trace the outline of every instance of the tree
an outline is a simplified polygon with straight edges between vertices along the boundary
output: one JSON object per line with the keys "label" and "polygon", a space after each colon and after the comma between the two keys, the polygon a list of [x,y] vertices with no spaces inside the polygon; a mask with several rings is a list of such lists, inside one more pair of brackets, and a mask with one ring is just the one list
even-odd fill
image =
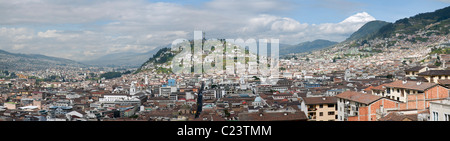
{"label": "tree", "polygon": [[122,76],[122,73],[118,72],[108,72],[106,73],[105,73],[100,76],[101,78],[110,79],[117,78]]}
{"label": "tree", "polygon": [[13,72],[11,72],[10,75],[11,78],[16,78],[18,76]]}

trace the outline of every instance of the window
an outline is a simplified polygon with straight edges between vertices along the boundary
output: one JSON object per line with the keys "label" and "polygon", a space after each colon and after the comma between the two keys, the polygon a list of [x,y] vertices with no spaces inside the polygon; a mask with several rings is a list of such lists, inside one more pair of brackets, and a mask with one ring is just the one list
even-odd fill
{"label": "window", "polygon": [[323,116],[323,112],[321,112],[320,111],[319,116]]}
{"label": "window", "polygon": [[450,114],[444,114],[445,120],[446,121],[450,121]]}
{"label": "window", "polygon": [[387,88],[387,94],[390,94],[391,89],[389,88]]}
{"label": "window", "polygon": [[397,89],[397,93],[400,93],[400,89]]}
{"label": "window", "polygon": [[323,108],[323,104],[319,104],[321,105],[318,107]]}
{"label": "window", "polygon": [[335,112],[331,111],[332,112],[328,112],[328,115],[335,115]]}
{"label": "window", "polygon": [[328,104],[328,107],[334,107],[334,104]]}
{"label": "window", "polygon": [[438,117],[438,112],[432,112],[433,114],[433,121],[438,121],[439,120]]}

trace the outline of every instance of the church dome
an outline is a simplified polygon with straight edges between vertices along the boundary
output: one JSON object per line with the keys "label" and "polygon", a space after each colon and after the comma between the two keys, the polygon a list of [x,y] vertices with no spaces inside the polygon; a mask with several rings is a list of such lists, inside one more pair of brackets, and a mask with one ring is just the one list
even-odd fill
{"label": "church dome", "polygon": [[256,97],[254,101],[255,102],[261,102],[262,100],[262,98],[260,97]]}

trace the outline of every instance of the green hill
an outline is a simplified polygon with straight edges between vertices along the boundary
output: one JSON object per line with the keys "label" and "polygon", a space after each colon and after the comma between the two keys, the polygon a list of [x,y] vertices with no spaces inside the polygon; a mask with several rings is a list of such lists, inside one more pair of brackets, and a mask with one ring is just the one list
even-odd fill
{"label": "green hill", "polygon": [[375,20],[377,21],[372,21],[367,23],[358,30],[352,34],[349,38],[348,38],[343,42],[348,42],[358,40],[366,39],[370,36],[371,36],[375,34],[384,26],[391,23],[383,21]]}
{"label": "green hill", "polygon": [[53,57],[37,54],[29,54],[13,53],[2,50],[0,50],[0,70],[22,71],[28,71],[45,70],[51,68],[70,68],[85,67],[87,66],[83,64],[72,60],[61,58]]}
{"label": "green hill", "polygon": [[435,34],[441,35],[448,34],[450,27],[448,26],[450,22],[450,6],[445,8],[437,10],[433,12],[423,13],[411,17],[398,20],[394,23],[391,23],[384,26],[375,34],[370,39],[379,38],[386,38],[391,37],[398,33],[401,34],[405,34],[409,35],[414,34],[418,31],[426,28],[430,30],[436,29]]}
{"label": "green hill", "polygon": [[327,40],[323,40],[319,39],[319,40],[310,41],[301,43],[296,45],[281,45],[280,43],[280,52],[279,52],[281,56],[283,55],[287,55],[293,53],[299,53],[310,52],[310,51],[323,49],[334,45],[338,43],[338,42],[329,41]]}
{"label": "green hill", "polygon": [[[138,73],[144,70],[155,67],[155,65],[158,65],[167,63],[171,61],[176,54],[177,53],[172,52],[171,49],[171,48],[166,47],[161,49],[151,57],[144,63],[141,66],[135,73]],[[167,73],[172,71],[170,70],[161,70],[164,68],[156,68],[157,70],[155,71],[160,71],[164,73]]]}

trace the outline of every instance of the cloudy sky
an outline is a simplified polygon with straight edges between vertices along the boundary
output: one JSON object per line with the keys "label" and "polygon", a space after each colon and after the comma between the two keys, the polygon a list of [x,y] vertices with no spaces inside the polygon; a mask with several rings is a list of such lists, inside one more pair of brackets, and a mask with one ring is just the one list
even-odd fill
{"label": "cloudy sky", "polygon": [[325,39],[335,41],[342,41],[367,22],[375,20],[382,20],[392,22],[399,19],[412,16],[418,13],[430,12],[450,5],[450,0],[369,0],[365,1],[347,0],[199,0],[136,0],[131,1],[117,0],[22,0],[18,1],[6,0],[0,0],[0,49],[16,53],[32,53],[65,58],[80,61],[92,59],[111,53],[126,52],[147,52],[157,47],[169,44],[176,39],[184,38],[192,40],[195,29],[205,31],[207,38],[248,39],[275,38],[286,44],[296,44],[317,39]]}

